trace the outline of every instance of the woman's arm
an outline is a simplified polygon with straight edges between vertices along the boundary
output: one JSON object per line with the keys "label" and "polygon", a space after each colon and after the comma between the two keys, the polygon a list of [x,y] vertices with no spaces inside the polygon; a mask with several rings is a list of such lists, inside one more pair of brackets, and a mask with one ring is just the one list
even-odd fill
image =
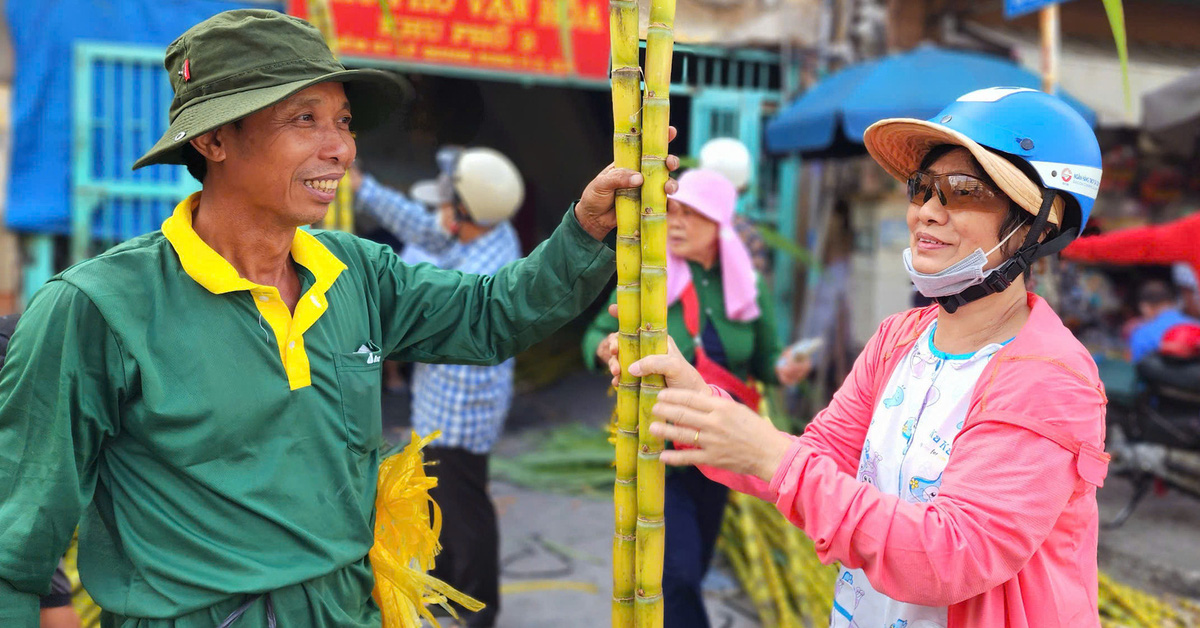
{"label": "woman's arm", "polygon": [[1117,230],[1100,235],[1079,238],[1061,252],[1064,259],[1090,262],[1125,264],[1167,264],[1183,261],[1197,260],[1196,245],[1200,240],[1200,213],[1167,224]]}
{"label": "woman's arm", "polygon": [[607,364],[601,364],[597,355],[597,350],[600,344],[611,334],[615,333],[619,330],[618,319],[610,314],[609,309],[616,301],[616,291],[614,290],[608,299],[607,304],[600,310],[584,332],[581,342],[581,347],[583,362],[587,368],[592,369],[603,370],[607,368]]}
{"label": "woman's arm", "polygon": [[840,561],[850,569],[863,569],[875,589],[899,601],[931,606],[947,606],[978,595],[1012,578],[1044,542],[1081,481],[1077,473],[1074,455],[1054,442],[1032,432],[999,423],[984,423],[955,439],[953,456],[944,471],[939,496],[927,503],[907,503],[841,472],[833,461],[800,440],[791,447],[770,484],[778,510],[811,537],[822,562]]}

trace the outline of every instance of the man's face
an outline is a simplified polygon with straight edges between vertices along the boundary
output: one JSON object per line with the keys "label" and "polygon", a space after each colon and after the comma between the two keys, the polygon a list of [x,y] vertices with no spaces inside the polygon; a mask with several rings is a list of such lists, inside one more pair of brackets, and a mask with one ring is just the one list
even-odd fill
{"label": "man's face", "polygon": [[220,135],[227,151],[222,170],[223,184],[228,184],[245,204],[257,210],[266,219],[274,220],[282,227],[295,227],[315,223],[323,218],[335,197],[338,184],[357,154],[355,142],[350,130],[350,106],[341,83],[327,82],[312,86],[273,106],[244,118],[240,130],[232,129]]}

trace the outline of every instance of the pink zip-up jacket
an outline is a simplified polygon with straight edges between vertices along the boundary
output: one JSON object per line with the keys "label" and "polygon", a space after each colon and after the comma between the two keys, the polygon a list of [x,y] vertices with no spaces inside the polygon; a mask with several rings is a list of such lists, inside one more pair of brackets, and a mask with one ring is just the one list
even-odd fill
{"label": "pink zip-up jacket", "polygon": [[1014,340],[995,354],[974,388],[964,427],[955,438],[938,496],[927,503],[909,503],[856,480],[861,451],[876,403],[893,370],[937,315],[937,306],[895,314],[881,324],[828,406],[791,445],[769,484],[758,478],[712,468],[702,468],[709,477],[739,491],[773,502],[781,513],[813,539],[820,560],[864,570],[873,587],[893,599],[928,606],[948,606],[949,628],[1041,628],[1099,626],[1097,568],[1098,516],[1096,492],[1107,473],[1108,457],[1104,452],[1106,398],[1093,360],[1042,298],[1029,295],[1030,318]]}

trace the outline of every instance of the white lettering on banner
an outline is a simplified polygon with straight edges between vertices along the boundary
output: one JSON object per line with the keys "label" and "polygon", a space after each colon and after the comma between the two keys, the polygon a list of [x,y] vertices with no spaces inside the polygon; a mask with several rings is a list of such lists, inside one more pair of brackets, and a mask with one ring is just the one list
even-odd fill
{"label": "white lettering on banner", "polygon": [[1090,198],[1095,199],[1098,193],[1102,173],[1101,169],[1082,165],[1040,161],[1029,161],[1039,174],[1047,186],[1058,189],[1081,194]]}
{"label": "white lettering on banner", "polygon": [[992,87],[973,91],[958,98],[957,102],[995,102],[1005,97],[1015,93],[1024,92],[1032,92],[1037,90],[1021,87]]}

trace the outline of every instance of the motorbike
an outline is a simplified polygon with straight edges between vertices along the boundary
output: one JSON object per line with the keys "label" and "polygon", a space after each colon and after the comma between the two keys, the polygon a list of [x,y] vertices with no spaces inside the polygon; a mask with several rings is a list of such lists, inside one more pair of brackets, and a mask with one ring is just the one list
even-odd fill
{"label": "motorbike", "polygon": [[1115,528],[1124,524],[1132,515],[1141,501],[1160,484],[1200,499],[1200,357],[1180,358],[1154,352],[1136,364],[1136,391],[1129,407],[1113,408],[1110,401],[1110,416],[1118,419],[1110,425],[1109,452],[1112,456],[1110,471],[1131,481],[1134,489],[1130,500],[1111,522],[1105,524],[1105,528]]}

